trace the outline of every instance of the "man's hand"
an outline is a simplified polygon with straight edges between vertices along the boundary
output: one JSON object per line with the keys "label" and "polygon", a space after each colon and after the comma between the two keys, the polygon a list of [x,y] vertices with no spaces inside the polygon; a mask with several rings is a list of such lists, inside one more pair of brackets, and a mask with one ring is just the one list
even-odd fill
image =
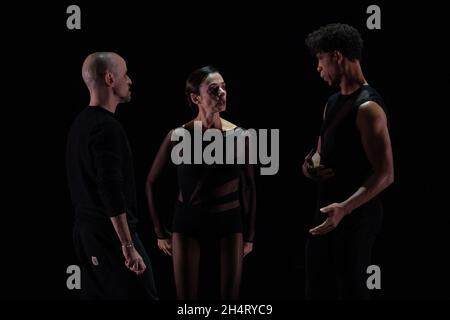
{"label": "man's hand", "polygon": [[122,246],[122,251],[125,258],[125,264],[127,268],[134,272],[138,275],[142,274],[145,270],[146,266],[141,256],[137,251],[134,246],[129,247],[125,246]]}
{"label": "man's hand", "polygon": [[328,217],[322,224],[311,229],[308,231],[313,235],[323,235],[335,229],[338,225],[344,216],[349,213],[345,206],[339,203],[334,203],[320,209],[321,212],[326,213]]}
{"label": "man's hand", "polygon": [[159,249],[163,251],[166,254],[170,256],[172,256],[172,242],[170,238],[166,239],[159,239],[157,240]]}
{"label": "man's hand", "polygon": [[244,242],[243,253],[244,258],[247,254],[249,254],[253,249],[253,243],[251,242]]}
{"label": "man's hand", "polygon": [[302,166],[302,170],[304,175],[309,178],[310,178],[315,181],[319,182],[324,181],[333,176],[334,176],[334,174],[333,170],[322,165],[315,166],[313,159],[313,157],[315,153],[315,149],[313,148],[308,154],[305,158],[305,160]]}

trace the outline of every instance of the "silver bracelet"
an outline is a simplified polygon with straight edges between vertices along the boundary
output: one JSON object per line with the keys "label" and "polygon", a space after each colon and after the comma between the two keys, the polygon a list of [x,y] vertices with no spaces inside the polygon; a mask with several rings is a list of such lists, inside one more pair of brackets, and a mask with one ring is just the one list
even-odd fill
{"label": "silver bracelet", "polygon": [[130,248],[134,247],[134,246],[133,242],[132,242],[122,245],[122,248]]}

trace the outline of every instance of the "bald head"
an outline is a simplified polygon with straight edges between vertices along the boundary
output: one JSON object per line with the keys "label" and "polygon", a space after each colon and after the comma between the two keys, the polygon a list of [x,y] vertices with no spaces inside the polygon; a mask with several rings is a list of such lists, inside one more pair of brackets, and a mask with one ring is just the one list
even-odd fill
{"label": "bald head", "polygon": [[103,79],[104,74],[108,71],[117,76],[118,71],[120,68],[121,64],[125,64],[124,59],[117,54],[112,52],[97,52],[89,55],[85,60],[83,64],[82,71],[82,76],[84,81],[90,90]]}

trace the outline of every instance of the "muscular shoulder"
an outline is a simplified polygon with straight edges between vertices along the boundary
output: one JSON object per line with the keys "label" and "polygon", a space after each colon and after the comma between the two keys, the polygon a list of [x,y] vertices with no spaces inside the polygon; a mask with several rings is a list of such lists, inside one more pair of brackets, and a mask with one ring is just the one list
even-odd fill
{"label": "muscular shoulder", "polygon": [[363,103],[358,107],[356,123],[359,130],[369,127],[374,127],[383,126],[387,124],[387,120],[385,112],[381,106],[377,103],[373,101],[367,101]]}

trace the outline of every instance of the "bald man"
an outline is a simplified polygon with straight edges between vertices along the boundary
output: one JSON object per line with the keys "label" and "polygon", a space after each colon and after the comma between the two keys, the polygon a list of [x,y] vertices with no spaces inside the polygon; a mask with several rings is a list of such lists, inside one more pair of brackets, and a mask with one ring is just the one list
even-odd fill
{"label": "bald man", "polygon": [[82,110],[73,123],[69,133],[66,154],[68,181],[73,205],[75,210],[74,241],[75,249],[81,265],[81,299],[131,299],[135,298],[157,300],[157,295],[149,258],[136,232],[137,216],[136,194],[131,150],[124,129],[114,116],[118,104],[130,101],[131,97],[130,89],[131,81],[127,74],[127,68],[125,60],[117,54],[109,52],[98,52],[88,56],[83,63],[82,76],[90,93],[90,105]]}

